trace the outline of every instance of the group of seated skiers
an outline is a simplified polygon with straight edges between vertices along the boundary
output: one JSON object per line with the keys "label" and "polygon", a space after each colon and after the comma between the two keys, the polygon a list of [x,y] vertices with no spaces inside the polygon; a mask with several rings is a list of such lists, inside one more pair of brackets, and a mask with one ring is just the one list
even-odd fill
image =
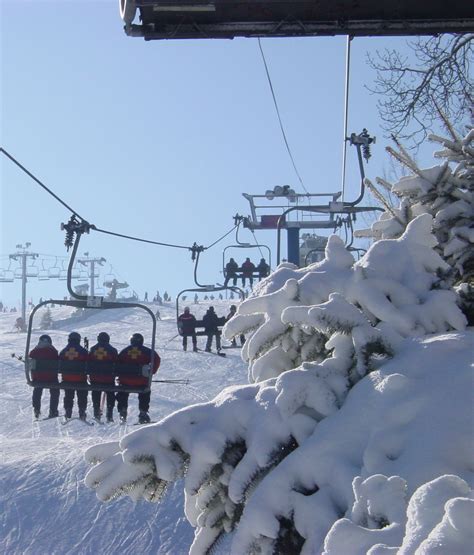
{"label": "group of seated skiers", "polygon": [[[207,337],[205,349],[206,352],[211,352],[212,342],[214,336],[215,338],[217,352],[221,351],[221,327],[236,314],[236,305],[231,305],[229,314],[225,317],[218,317],[215,312],[214,307],[210,306],[202,319],[202,326],[204,329],[204,333]],[[191,312],[189,307],[185,307],[184,312],[178,318],[178,327],[179,333],[182,337],[183,350],[187,351],[187,338],[191,337],[194,352],[198,352],[196,327],[198,326],[199,322]],[[240,335],[241,346],[243,346],[245,339],[244,335]],[[237,347],[235,337],[232,341],[231,346]]]}
{"label": "group of seated skiers", "polygon": [[[270,267],[263,257],[257,266],[251,262],[250,258],[247,258],[240,268],[234,258],[230,258],[229,262],[225,265],[225,277],[224,286],[227,286],[231,279],[234,286],[236,286],[238,277],[240,276],[242,280],[242,286],[245,287],[247,278],[249,281],[250,287],[253,287],[253,281],[255,273],[258,277],[259,281],[269,275],[270,271]],[[236,273],[240,271],[240,274]]]}
{"label": "group of seated skiers", "polygon": [[[98,333],[97,342],[89,351],[80,344],[81,340],[80,334],[76,332],[70,332],[66,347],[59,352],[53,345],[50,335],[41,335],[37,345],[29,354],[30,358],[36,360],[95,361],[119,362],[123,364],[146,365],[151,362],[152,350],[144,345],[144,337],[139,333],[134,333],[130,339],[130,344],[119,353],[110,343],[110,335],[105,332]],[[93,389],[92,396],[94,418],[99,421],[102,415],[101,404],[101,396],[103,392],[106,397],[106,418],[108,422],[113,422],[113,410],[116,403],[121,422],[125,422],[127,418],[129,392],[120,391],[103,391],[99,389]],[[80,419],[86,420],[86,412],[88,401],[88,390],[68,388],[64,392],[64,415],[66,419],[71,419],[75,396],[76,395]],[[148,414],[150,402],[150,391],[138,393],[139,415],[139,423],[150,423],[150,418]],[[46,370],[31,370],[31,382],[53,382],[58,383],[58,372]],[[135,387],[148,385],[148,377],[136,375],[120,375],[118,379],[120,385]],[[91,384],[115,385],[115,374],[100,373],[94,374],[91,367],[89,371],[89,379]],[[51,388],[49,418],[59,417],[58,409],[60,392],[60,388]],[[34,387],[32,401],[35,419],[40,417],[41,409],[42,387]],[[73,373],[67,372],[62,375],[62,383],[87,383],[87,375],[83,373]],[[156,373],[160,363],[160,356],[154,350],[152,374]]]}

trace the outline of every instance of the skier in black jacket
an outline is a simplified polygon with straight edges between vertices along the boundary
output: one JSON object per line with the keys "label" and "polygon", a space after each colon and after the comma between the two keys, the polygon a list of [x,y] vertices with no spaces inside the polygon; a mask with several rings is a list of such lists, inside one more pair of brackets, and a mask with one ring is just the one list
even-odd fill
{"label": "skier in black jacket", "polygon": [[196,323],[196,319],[194,315],[190,313],[190,308],[185,306],[184,313],[178,317],[178,329],[179,333],[183,338],[182,345],[183,343],[183,350],[186,351],[187,349],[187,338],[191,336],[193,347],[193,351],[198,351],[197,346],[196,329],[195,331]]}
{"label": "skier in black jacket", "polygon": [[218,317],[214,310],[213,306],[210,306],[202,320],[207,338],[205,350],[207,352],[211,352],[212,340],[214,335],[216,339],[216,348],[219,353],[221,349],[221,340],[220,338],[221,332],[219,329],[219,325],[222,325],[222,319]]}

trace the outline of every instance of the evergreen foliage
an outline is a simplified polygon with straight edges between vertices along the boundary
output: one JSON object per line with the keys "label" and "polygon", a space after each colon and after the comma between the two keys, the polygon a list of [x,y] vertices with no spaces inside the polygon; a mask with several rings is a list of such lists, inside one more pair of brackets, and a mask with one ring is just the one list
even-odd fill
{"label": "evergreen foliage", "polygon": [[50,308],[49,307],[43,312],[42,317],[40,323],[40,329],[45,330],[49,330],[53,328],[53,320]]}
{"label": "evergreen foliage", "polygon": [[[357,263],[337,236],[329,238],[325,260],[303,269],[285,263],[257,286],[253,295],[239,306],[236,316],[227,323],[223,333],[230,339],[244,333],[248,337],[242,354],[248,362],[250,385],[227,388],[212,401],[180,410],[157,424],[124,437],[121,441],[90,447],[85,458],[95,464],[86,477],[86,485],[96,489],[99,499],[106,501],[121,495],[157,502],[170,483],[185,476],[186,516],[197,531],[191,554],[210,554],[224,535],[235,531],[232,553],[297,553],[319,540],[352,504],[337,493],[338,483],[320,483],[312,470],[323,463],[325,455],[312,448],[312,439],[322,420],[339,412],[354,385],[396,353],[403,339],[432,333],[465,329],[466,319],[456,304],[456,296],[438,276],[450,268],[434,249],[438,243],[431,233],[433,217],[423,213],[406,225],[399,238],[378,240]],[[343,483],[351,482],[359,470],[348,462],[338,479]],[[383,527],[386,519],[383,514],[377,522]],[[311,528],[307,526],[306,514],[311,514]]]}
{"label": "evergreen foliage", "polygon": [[[458,135],[445,118],[445,125],[449,133],[449,138],[431,135],[430,140],[442,146],[442,150],[435,152],[434,156],[442,160],[443,164],[422,170],[404,148],[397,142],[398,149],[388,148],[389,153],[399,162],[411,171],[412,175],[404,177],[396,184],[392,184],[382,179],[376,179],[379,186],[399,198],[399,206],[395,208],[385,205],[386,210],[372,228],[358,233],[359,236],[372,236],[375,240],[400,237],[410,222],[420,214],[430,214],[433,218],[433,231],[438,243],[435,249],[450,267],[443,271],[443,277],[449,286],[455,286],[460,296],[463,309],[471,324],[473,323],[474,297],[474,128],[463,137]],[[384,196],[369,181],[368,185],[379,199]]]}

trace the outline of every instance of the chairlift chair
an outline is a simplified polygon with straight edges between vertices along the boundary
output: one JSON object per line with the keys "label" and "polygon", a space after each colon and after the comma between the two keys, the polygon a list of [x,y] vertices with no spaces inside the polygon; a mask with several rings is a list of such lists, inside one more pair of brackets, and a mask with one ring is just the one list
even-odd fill
{"label": "chairlift chair", "polygon": [[45,269],[44,263],[44,259],[42,262],[42,268],[39,270],[38,275],[38,280],[40,281],[44,281],[49,280],[49,273],[47,269]]}
{"label": "chairlift chair", "polygon": [[50,278],[59,278],[61,270],[61,269],[58,265],[58,260],[56,257],[54,265],[50,267],[48,271],[49,277]]}
{"label": "chairlift chair", "polygon": [[38,277],[39,271],[38,267],[36,266],[34,262],[32,264],[27,266],[26,269],[26,277]]}
{"label": "chairlift chair", "polygon": [[[176,322],[178,333],[181,334],[178,325],[178,318],[182,311],[182,298],[188,293],[212,293],[226,291],[231,291],[235,293],[243,300],[245,297],[244,291],[240,288],[236,286],[229,286],[206,284],[202,284],[198,281],[197,274],[197,270],[199,263],[201,249],[197,248],[193,253],[193,258],[195,262],[194,271],[194,279],[196,287],[185,289],[179,292],[176,298]],[[201,330],[198,330],[197,335],[203,335],[205,331]],[[224,320],[221,325],[225,324],[225,318]],[[198,321],[201,325],[202,328],[202,321]]]}
{"label": "chairlift chair", "polygon": [[[241,219],[237,226],[236,233],[236,243],[226,246],[223,251],[222,262],[222,271],[225,278],[226,278],[226,262],[228,259],[227,251],[231,249],[258,249],[263,259],[262,249],[266,249],[267,255],[267,261],[270,268],[271,268],[271,250],[267,245],[255,243],[256,244],[249,243],[245,243],[239,240],[238,232],[239,234],[240,225],[244,218],[240,217]],[[237,277],[241,277],[242,276],[238,274]],[[258,277],[257,273],[254,277]]]}
{"label": "chairlift chair", "polygon": [[[64,266],[64,262],[62,262],[62,268],[60,271],[58,278],[62,281],[66,281],[68,278],[68,270],[66,270]],[[71,279],[72,277],[72,269],[71,271]]]}
{"label": "chairlift chair", "polygon": [[[152,371],[154,359],[156,328],[156,318],[153,312],[146,306],[135,302],[127,303],[105,301],[99,296],[90,297],[77,294],[72,287],[71,280],[74,263],[82,233],[88,232],[90,226],[85,222],[78,223],[73,217],[68,224],[63,226],[69,233],[70,229],[76,234],[72,252],[67,272],[67,288],[72,300],[47,300],[36,305],[32,310],[29,317],[24,361],[26,381],[29,386],[34,387],[54,389],[93,390],[136,393],[150,392],[152,380]],[[147,312],[152,321],[151,350],[151,360],[149,364],[145,365],[103,361],[34,360],[29,357],[35,313],[41,308],[50,304],[77,308],[100,309],[127,309],[138,308]],[[112,375],[118,379],[122,376],[142,376],[147,377],[148,381],[147,385],[137,386],[83,382],[56,382],[32,381],[32,370],[41,371],[53,371],[61,375],[70,373],[81,374],[87,377],[91,372],[95,375],[100,374]]]}
{"label": "chairlift chair", "polygon": [[12,270],[10,269],[11,267],[11,260],[9,263],[8,269],[0,271],[0,282],[5,283],[13,282],[14,280],[14,274]]}

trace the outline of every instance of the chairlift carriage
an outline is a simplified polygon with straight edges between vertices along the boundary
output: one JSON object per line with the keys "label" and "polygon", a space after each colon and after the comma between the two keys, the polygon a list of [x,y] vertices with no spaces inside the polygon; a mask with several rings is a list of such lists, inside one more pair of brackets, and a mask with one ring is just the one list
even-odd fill
{"label": "chairlift carriage", "polygon": [[[227,246],[223,249],[222,267],[222,271],[225,279],[227,280],[226,262],[228,261],[228,251],[232,249],[241,249],[245,250],[254,249],[258,249],[262,258],[265,258],[262,252],[262,248],[266,250],[266,259],[269,267],[271,270],[271,251],[268,245],[256,243],[255,244],[249,243],[245,243],[239,240],[239,235],[240,225],[247,219],[237,214],[234,218],[236,222],[237,226],[236,228],[235,243]],[[237,278],[242,278],[242,272],[240,268],[236,274]],[[259,273],[254,273],[253,275],[254,279],[259,277]]]}
{"label": "chairlift carriage", "polygon": [[[200,293],[211,293],[227,291],[231,291],[239,296],[242,301],[245,297],[244,291],[240,288],[236,286],[228,286],[208,284],[202,284],[198,281],[197,274],[197,270],[199,263],[200,254],[203,249],[194,243],[192,250],[192,258],[195,264],[194,267],[194,279],[196,287],[185,289],[179,292],[176,298],[176,322],[178,334],[181,335],[181,331],[178,325],[178,319],[183,310],[182,305],[183,298],[189,293],[199,294]],[[197,320],[196,325],[196,335],[199,336],[205,335],[202,320]],[[224,325],[225,322],[225,318],[221,318],[220,326]]]}
{"label": "chairlift carriage", "polygon": [[13,282],[15,277],[14,273],[11,269],[11,260],[9,260],[9,264],[7,269],[3,270],[4,269],[0,270],[0,283],[9,283]]}
{"label": "chairlift carriage", "polygon": [[[73,215],[69,223],[62,226],[72,237],[75,233],[75,238],[67,272],[67,288],[72,300],[50,300],[39,303],[32,310],[29,317],[24,361],[27,384],[33,387],[56,389],[93,390],[136,393],[150,392],[152,380],[152,371],[154,360],[156,328],[156,318],[152,310],[142,304],[131,302],[124,303],[120,302],[104,301],[103,297],[80,295],[72,289],[72,273],[79,244],[82,233],[89,233],[90,225],[85,222],[77,222]],[[81,308],[106,310],[111,309],[127,309],[138,308],[147,312],[152,321],[151,348],[151,358],[150,363],[145,365],[137,364],[94,360],[86,361],[64,360],[37,360],[29,357],[34,318],[37,311],[48,304]],[[134,386],[122,385],[117,383],[111,384],[83,382],[55,382],[33,381],[31,371],[41,371],[54,372],[59,375],[72,374],[82,374],[87,378],[91,373],[95,375],[113,375],[116,383],[121,376],[139,376],[148,378],[148,383],[143,386]]]}

